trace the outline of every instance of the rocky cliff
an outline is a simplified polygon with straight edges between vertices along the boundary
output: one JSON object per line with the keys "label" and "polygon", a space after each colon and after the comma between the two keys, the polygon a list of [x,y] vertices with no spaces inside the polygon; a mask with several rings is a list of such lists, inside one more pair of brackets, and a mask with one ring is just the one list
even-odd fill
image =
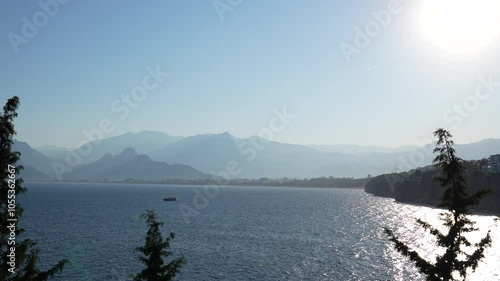
{"label": "rocky cliff", "polygon": [[[385,174],[373,178],[368,181],[365,187],[365,192],[378,196],[394,198],[396,201],[400,202],[436,206],[440,200],[444,190],[434,178],[438,173],[436,169],[428,168],[425,170],[417,170],[401,173]],[[493,192],[485,196],[480,205],[476,211],[496,213],[494,214],[500,214],[500,174],[490,174],[477,171],[467,173],[466,178],[469,193],[473,193],[482,189],[491,189]]]}

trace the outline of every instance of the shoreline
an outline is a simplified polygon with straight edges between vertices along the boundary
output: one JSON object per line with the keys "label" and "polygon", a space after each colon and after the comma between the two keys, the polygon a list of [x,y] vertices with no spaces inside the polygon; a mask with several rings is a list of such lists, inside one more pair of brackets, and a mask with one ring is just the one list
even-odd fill
{"label": "shoreline", "polygon": [[[218,185],[215,183],[176,183],[154,182],[143,182],[139,181],[135,182],[127,181],[109,181],[105,182],[95,181],[26,181],[23,183],[30,184],[36,184],[40,183],[51,184],[62,184],[66,183],[71,184],[116,184],[129,184],[127,185],[135,184],[158,185],[181,186],[211,186]],[[244,184],[228,183],[230,184],[219,185],[222,187],[273,187],[296,188],[311,188],[334,189],[348,189],[363,190],[364,186],[351,187],[347,186],[317,186],[293,185],[289,185],[285,184],[281,185],[265,184]]]}
{"label": "shoreline", "polygon": [[[420,207],[426,207],[434,209],[438,209],[444,211],[447,209],[439,208],[435,205],[423,202],[400,201],[399,201],[392,197],[382,196],[381,196],[371,193],[365,191],[366,194],[376,197],[381,198],[385,198],[392,199],[392,201],[398,204],[409,205]],[[471,211],[471,215],[490,216],[495,216],[500,218],[500,212],[489,211],[485,210],[476,210],[472,209]]]}

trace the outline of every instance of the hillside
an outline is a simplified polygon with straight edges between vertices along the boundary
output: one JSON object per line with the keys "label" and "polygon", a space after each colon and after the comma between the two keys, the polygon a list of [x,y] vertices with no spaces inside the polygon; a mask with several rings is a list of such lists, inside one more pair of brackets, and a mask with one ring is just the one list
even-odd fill
{"label": "hillside", "polygon": [[70,173],[63,174],[64,180],[81,180],[100,181],[105,180],[116,181],[129,179],[142,180],[188,179],[201,179],[211,177],[191,167],[184,165],[170,165],[166,163],[151,160],[147,155],[140,155],[132,148],[127,148],[120,154],[116,155],[106,154],[99,160],[90,164],[80,166]]}
{"label": "hillside", "polygon": [[141,131],[143,132],[133,133],[129,132],[121,135],[91,142],[92,147],[92,151],[88,156],[82,157],[83,160],[83,164],[88,164],[96,161],[107,154],[119,154],[125,149],[131,147],[140,154],[148,154],[163,148],[168,145],[182,139],[182,137],[172,136],[161,132],[149,131]]}
{"label": "hillside", "polygon": [[[286,177],[293,178],[347,177],[364,178],[370,175],[387,174],[396,168],[402,172],[431,164],[433,156],[431,144],[421,148],[407,146],[396,148],[387,148],[351,145],[327,146],[322,148],[268,141],[258,137],[236,138],[228,133],[199,135],[183,138],[169,136],[163,132],[147,132],[129,133],[92,143],[93,147],[91,155],[82,157],[83,165],[77,167],[71,176],[84,179],[89,176],[95,177],[99,166],[110,160],[112,155],[118,155],[128,148],[132,148],[138,154],[148,155],[151,160],[190,166],[204,174],[227,173],[228,169],[236,170],[230,177],[256,179],[263,177],[277,179]],[[16,141],[14,148],[22,153],[21,160],[25,166],[29,166],[51,179],[56,179],[52,166],[54,159],[43,154],[32,148],[26,143]],[[500,151],[500,139],[488,139],[475,143],[456,145],[457,153],[467,160],[487,157]],[[46,146],[42,148],[44,152],[55,157],[60,164],[66,164],[65,160],[60,158],[65,152],[56,147]],[[408,159],[417,159],[418,161],[410,164]],[[125,163],[115,159],[116,165]],[[85,166],[100,161],[97,165]],[[115,164],[107,163],[111,167]]]}
{"label": "hillside", "polygon": [[[394,198],[397,202],[428,205],[433,206],[437,205],[443,193],[443,188],[433,178],[438,175],[438,171],[431,166],[421,169],[419,169],[408,172],[388,174],[384,174],[370,179],[365,186],[365,192],[378,196]],[[485,196],[477,210],[500,214],[500,174],[495,174],[485,173],[476,169],[467,171],[466,180],[468,184],[468,192],[471,193],[484,189],[491,189],[492,193]]]}
{"label": "hillside", "polygon": [[26,180],[31,180],[43,178],[44,179],[52,179],[56,178],[54,170],[52,168],[53,159],[45,155],[34,149],[29,145],[25,142],[14,140],[13,151],[17,151],[21,153],[19,164],[25,166],[26,170],[23,174]]}

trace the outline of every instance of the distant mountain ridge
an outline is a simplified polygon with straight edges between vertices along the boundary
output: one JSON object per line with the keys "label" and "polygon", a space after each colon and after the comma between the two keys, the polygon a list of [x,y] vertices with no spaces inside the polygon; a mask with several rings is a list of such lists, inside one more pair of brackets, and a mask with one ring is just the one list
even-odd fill
{"label": "distant mountain ridge", "polygon": [[46,146],[38,147],[33,147],[34,149],[51,158],[58,159],[64,159],[64,158],[69,151],[71,151],[72,150],[68,148],[64,148],[56,146],[48,145],[44,145]]}
{"label": "distant mountain ridge", "polygon": [[154,161],[144,154],[140,155],[132,148],[127,148],[120,154],[116,155],[106,154],[99,160],[90,164],[80,166],[70,173],[64,174],[63,177],[66,180],[105,180],[116,181],[129,179],[140,180],[155,180],[178,179],[199,179],[210,178],[210,176],[196,170],[189,166],[177,164],[172,165],[162,162]]}
{"label": "distant mountain ridge", "polygon": [[83,164],[88,164],[98,160],[106,154],[119,154],[124,150],[128,148],[132,148],[140,154],[147,154],[160,149],[167,145],[183,139],[184,137],[172,136],[162,132],[152,131],[142,131],[144,132],[132,133],[127,133],[117,136],[91,142],[92,148],[90,155],[83,157]]}
{"label": "distant mountain ridge", "polygon": [[402,146],[394,148],[375,146],[352,145],[342,144],[336,145],[309,145],[309,147],[325,152],[330,153],[346,153],[350,154],[365,153],[393,153],[406,152],[414,150],[419,148],[416,146]]}
{"label": "distant mountain ridge", "polygon": [[[159,132],[142,132],[138,133],[130,133],[106,139],[93,143],[93,151],[90,156],[82,157],[84,163],[75,169],[73,176],[81,178],[90,177],[105,177],[97,174],[97,165],[87,166],[97,162],[108,165],[108,172],[112,172],[111,168],[128,163],[134,159],[117,158],[116,163],[112,164],[114,157],[130,153],[131,156],[147,155],[150,161],[165,162],[171,165],[176,164],[187,165],[205,175],[224,173],[232,178],[313,178],[325,176],[344,177],[365,177],[369,174],[378,175],[396,170],[403,171],[431,164],[433,159],[432,144],[422,148],[410,146],[395,148],[384,148],[372,146],[343,145],[325,146],[308,146],[268,141],[258,137],[237,138],[226,132],[219,134],[205,134],[188,137],[175,137]],[[16,141],[15,148],[23,154],[21,158],[23,163],[51,179],[56,179],[51,163],[56,160],[33,149],[26,143]],[[478,142],[455,146],[459,156],[467,160],[479,159],[500,153],[500,139],[488,139]],[[64,165],[65,159],[55,159]],[[112,176],[117,177],[120,172],[113,172]],[[137,162],[144,161],[148,161],[144,156]],[[158,165],[151,164],[154,171]],[[32,171],[39,179],[41,175]],[[150,174],[152,178],[157,178],[155,174]],[[52,146],[45,149],[54,149]]]}
{"label": "distant mountain ridge", "polygon": [[227,132],[222,134],[198,135],[185,138],[179,141],[166,146],[160,150],[149,153],[152,159],[169,163],[178,163],[188,165],[207,173],[214,173],[226,169],[226,166],[229,161],[241,161],[242,158],[237,148],[231,135]]}
{"label": "distant mountain ridge", "polygon": [[[212,173],[225,170],[228,163],[237,162],[242,171],[233,177],[257,178],[261,177],[278,178],[284,177],[301,178],[311,178],[324,176],[345,177],[365,177],[369,174],[376,175],[389,172],[394,169],[407,170],[431,164],[434,156],[432,152],[433,146],[429,145],[422,147],[405,146],[393,149],[389,148],[354,146],[344,147],[350,153],[339,150],[343,146],[336,146],[338,152],[326,152],[314,147],[274,142],[255,137],[241,139],[235,138],[226,132],[221,134],[211,134],[188,137],[172,144],[168,145],[163,149],[149,154],[151,158],[156,160],[189,165],[205,173]],[[500,140],[490,140],[471,144],[457,145],[457,152],[465,159],[479,159],[500,152]]]}
{"label": "distant mountain ridge", "polygon": [[14,140],[13,151],[17,151],[21,153],[21,157],[19,163],[25,167],[25,171],[21,171],[21,175],[25,175],[29,179],[30,177],[39,179],[44,178],[48,179],[51,178],[55,178],[55,173],[51,166],[53,159],[45,155],[34,149],[25,142]]}

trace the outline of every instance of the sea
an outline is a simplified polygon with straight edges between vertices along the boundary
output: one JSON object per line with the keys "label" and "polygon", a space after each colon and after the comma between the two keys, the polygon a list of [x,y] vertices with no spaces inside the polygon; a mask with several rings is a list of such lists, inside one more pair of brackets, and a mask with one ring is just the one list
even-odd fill
{"label": "sea", "polygon": [[[40,267],[45,270],[63,258],[70,259],[70,264],[52,280],[66,281],[115,280],[131,280],[142,268],[135,248],[143,245],[147,228],[140,215],[147,210],[155,210],[163,223],[164,237],[172,231],[176,235],[170,244],[173,254],[170,258],[183,256],[188,260],[175,280],[424,280],[411,261],[394,250],[383,231],[384,227],[388,227],[430,262],[440,250],[434,243],[433,237],[414,223],[418,217],[436,226],[440,224],[438,217],[440,210],[428,207],[397,203],[392,199],[372,196],[359,189],[324,188],[211,186],[189,186],[142,184],[40,183],[25,183],[28,192],[17,197],[25,210],[19,225],[25,228],[24,236],[35,240],[39,249]],[[478,242],[488,229],[492,230],[493,246],[485,252],[485,258],[476,271],[470,273],[469,280],[500,280],[500,228],[491,215],[472,216],[480,229],[479,233],[470,235],[471,241]],[[177,197],[177,201],[164,201],[163,197]]]}

